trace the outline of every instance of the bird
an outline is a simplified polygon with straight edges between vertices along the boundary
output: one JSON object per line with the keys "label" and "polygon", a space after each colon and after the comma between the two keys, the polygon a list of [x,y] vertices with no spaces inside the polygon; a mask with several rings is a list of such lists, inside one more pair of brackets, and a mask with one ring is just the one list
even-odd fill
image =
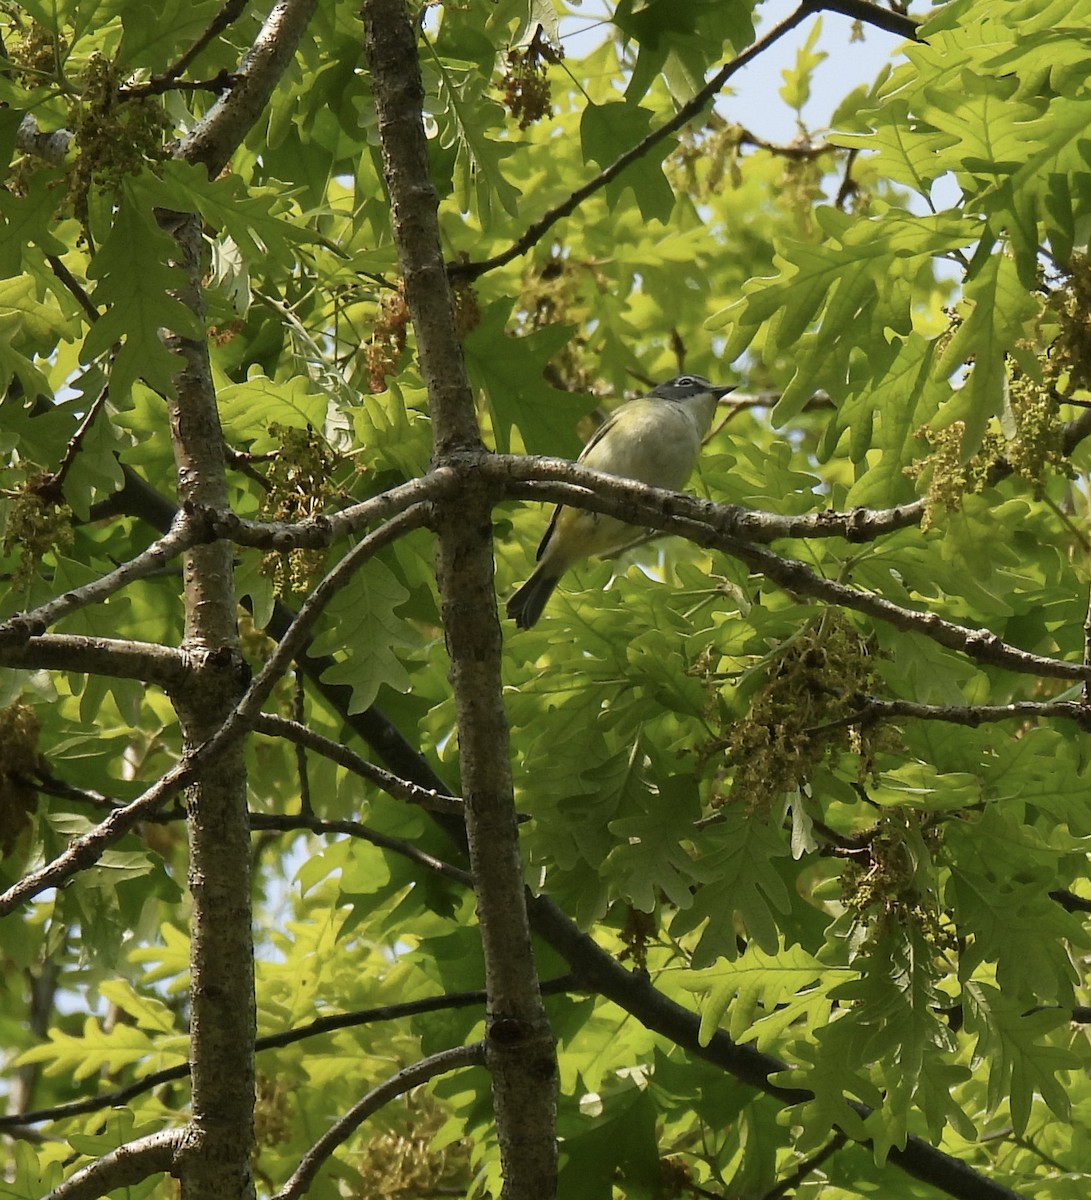
{"label": "bird", "polygon": [[[671,490],[680,490],[692,472],[719,400],[734,389],[734,385],[716,385],[699,375],[682,374],[652,388],[647,394],[620,405],[589,439],[577,461],[604,473]],[[610,554],[633,542],[638,530],[615,517],[562,505],[555,508],[536,554],[537,564],[531,575],[507,601],[506,612],[520,630],[530,628],[538,621],[551,594],[568,568],[586,557]]]}

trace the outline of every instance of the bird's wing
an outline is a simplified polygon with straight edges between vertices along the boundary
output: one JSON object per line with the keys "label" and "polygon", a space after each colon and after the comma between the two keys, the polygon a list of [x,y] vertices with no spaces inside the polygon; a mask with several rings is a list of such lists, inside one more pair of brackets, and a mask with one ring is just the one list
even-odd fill
{"label": "bird's wing", "polygon": [[[618,409],[597,428],[585,444],[576,461],[581,463],[585,461],[589,453],[602,439],[615,423]],[[558,518],[563,506],[558,504],[554,509],[549,522],[537,550],[536,561],[540,561],[553,534]]]}
{"label": "bird's wing", "polygon": [[576,462],[584,462],[588,455],[616,423],[618,414],[627,405],[622,405],[611,414],[593,433],[584,446]]}

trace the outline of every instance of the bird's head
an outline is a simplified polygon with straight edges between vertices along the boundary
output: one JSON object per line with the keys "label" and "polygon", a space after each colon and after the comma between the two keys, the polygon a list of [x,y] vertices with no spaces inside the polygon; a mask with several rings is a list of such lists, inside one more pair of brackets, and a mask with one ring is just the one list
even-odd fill
{"label": "bird's head", "polygon": [[651,390],[649,396],[672,401],[681,401],[711,394],[719,399],[734,390],[735,385],[715,385],[700,375],[686,374],[678,376],[658,385]]}

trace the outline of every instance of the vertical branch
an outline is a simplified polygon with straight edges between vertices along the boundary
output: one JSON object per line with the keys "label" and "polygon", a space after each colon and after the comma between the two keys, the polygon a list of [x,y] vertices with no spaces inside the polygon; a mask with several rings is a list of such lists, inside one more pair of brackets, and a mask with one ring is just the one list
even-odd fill
{"label": "vertical branch", "polygon": [[[1083,661],[1085,666],[1091,666],[1091,589],[1089,589],[1088,605],[1083,629],[1084,635],[1084,650]],[[1082,702],[1085,706],[1091,706],[1091,679],[1084,682]]]}
{"label": "vertical branch", "polygon": [[376,103],[385,174],[393,211],[393,227],[423,374],[429,389],[435,463],[459,471],[462,485],[454,500],[437,500],[433,522],[438,538],[437,573],[458,725],[461,774],[469,849],[485,958],[488,999],[486,1045],[505,1183],[504,1200],[543,1200],[556,1194],[555,1114],[556,1068],[554,1044],[541,1001],[531,947],[510,774],[508,730],[502,702],[500,664],[502,644],[494,593],[490,491],[475,467],[483,448],[457,334],[436,217],[438,202],[429,171],[422,113],[423,92],[414,31],[403,0],[362,0],[366,48]]}
{"label": "vertical branch", "polygon": [[[255,1000],[250,900],[250,852],[243,745],[240,739],[212,762],[186,794],[190,856],[189,879],[193,907],[191,929],[191,1037],[192,1109],[177,1162],[184,1200],[241,1200],[254,1194],[249,1174],[254,1097]],[[183,561],[185,624],[184,644],[193,666],[190,682],[173,697],[188,750],[214,736],[233,707],[244,682],[237,630],[231,544],[222,541],[189,549]],[[183,362],[168,409],[180,500],[224,509],[228,505],[223,441],[206,343],[174,336],[167,341]],[[173,227],[180,261],[190,283],[180,298],[203,318],[200,273],[201,232],[198,218],[186,214]]]}

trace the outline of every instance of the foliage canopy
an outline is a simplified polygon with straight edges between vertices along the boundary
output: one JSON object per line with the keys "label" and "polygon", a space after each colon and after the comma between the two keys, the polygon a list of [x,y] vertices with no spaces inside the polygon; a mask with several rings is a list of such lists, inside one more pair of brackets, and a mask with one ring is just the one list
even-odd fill
{"label": "foliage canopy", "polygon": [[[754,3],[652,0],[607,11],[599,37],[572,36],[580,8],[539,0],[413,7],[429,156],[456,328],[488,447],[497,594],[504,598],[529,570],[548,499],[614,505],[673,535],[571,573],[534,630],[504,633],[502,676],[524,877],[558,1067],[559,1194],[567,1200],[685,1196],[1084,1197],[1091,1176],[1087,961],[1091,632],[1089,582],[1091,0],[950,0],[914,17],[867,4],[809,2],[756,43]],[[251,1170],[258,1195],[277,1195],[324,1132],[381,1081],[431,1055],[457,1054],[427,1088],[396,1088],[316,1171],[310,1195],[501,1194],[490,1080],[471,1049],[484,1034],[482,923],[456,837],[464,765],[427,507],[462,502],[433,466],[432,414],[445,380],[422,369],[396,242],[374,83],[355,6],[284,0],[270,16],[243,3],[63,0],[1,5],[0,143],[11,165],[0,198],[0,517],[4,522],[0,640],[0,1018],[8,1146],[0,1194],[37,1198],[116,1148],[183,1127],[189,1113],[191,906],[181,786],[193,784],[186,654],[200,651],[179,553],[216,536],[230,538],[242,653],[256,673],[318,583],[359,552],[299,651],[278,662],[244,748],[251,854],[257,1051]],[[687,506],[509,453],[573,458],[603,407],[681,369],[743,381],[709,437]],[[778,99],[800,116],[799,138],[777,146],[739,124],[728,92],[710,110],[700,91],[797,27],[805,32]],[[212,534],[171,519],[187,470],[179,347],[207,353],[223,445],[215,500],[189,505]],[[877,46],[875,82],[848,92],[825,132],[805,126],[825,7]],[[165,791],[80,862],[32,887],[39,872],[165,778]],[[259,77],[273,85],[220,146],[220,116]],[[133,1198],[160,1193],[158,1161],[115,1186]],[[234,597],[206,565],[205,585],[234,611]],[[187,221],[202,234],[190,262],[178,234]]]}

